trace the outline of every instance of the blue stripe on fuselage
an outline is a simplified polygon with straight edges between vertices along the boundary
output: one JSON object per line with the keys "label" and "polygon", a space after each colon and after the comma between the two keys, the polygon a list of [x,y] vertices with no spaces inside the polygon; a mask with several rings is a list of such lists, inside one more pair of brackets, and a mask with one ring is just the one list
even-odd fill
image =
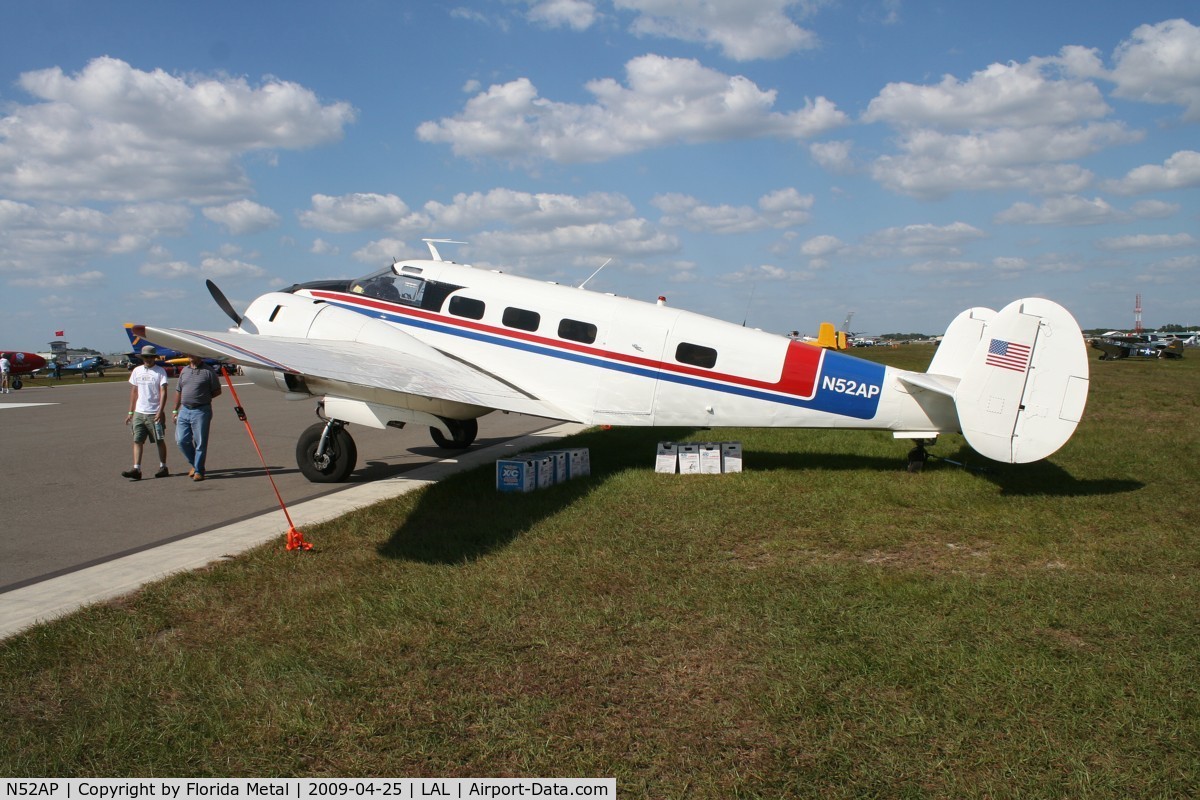
{"label": "blue stripe on fuselage", "polygon": [[400,325],[458,337],[636,376],[679,384],[721,393],[768,401],[861,419],[870,419],[876,415],[886,367],[826,350],[817,379],[817,391],[811,399],[722,382],[670,371],[667,367],[657,369],[619,361],[613,361],[572,351],[546,346],[457,326],[447,322],[438,322],[344,302],[326,299],[332,305]]}

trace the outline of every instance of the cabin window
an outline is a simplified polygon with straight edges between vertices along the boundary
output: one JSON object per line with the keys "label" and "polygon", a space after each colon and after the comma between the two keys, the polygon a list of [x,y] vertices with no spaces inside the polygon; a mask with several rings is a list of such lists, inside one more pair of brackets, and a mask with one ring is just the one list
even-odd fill
{"label": "cabin window", "polygon": [[597,336],[597,325],[565,318],[560,321],[557,334],[561,338],[588,344],[594,343]]}
{"label": "cabin window", "polygon": [[505,309],[502,317],[502,321],[505,326],[509,327],[533,332],[537,330],[540,324],[540,313],[513,307],[509,307]]}
{"label": "cabin window", "polygon": [[477,320],[482,319],[485,309],[485,303],[480,300],[459,295],[451,298],[448,307],[449,313],[456,316]]}
{"label": "cabin window", "polygon": [[676,360],[681,363],[704,368],[711,368],[715,366],[717,358],[717,351],[711,348],[684,342],[678,345],[675,355]]}

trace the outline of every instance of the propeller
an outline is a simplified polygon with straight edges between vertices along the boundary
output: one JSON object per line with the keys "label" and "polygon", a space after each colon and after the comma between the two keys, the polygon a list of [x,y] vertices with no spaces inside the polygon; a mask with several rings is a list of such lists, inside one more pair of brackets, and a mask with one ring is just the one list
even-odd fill
{"label": "propeller", "polygon": [[206,279],[206,285],[210,293],[217,304],[231,319],[237,326],[241,326],[242,318],[234,309],[229,301],[223,293],[211,279]]}

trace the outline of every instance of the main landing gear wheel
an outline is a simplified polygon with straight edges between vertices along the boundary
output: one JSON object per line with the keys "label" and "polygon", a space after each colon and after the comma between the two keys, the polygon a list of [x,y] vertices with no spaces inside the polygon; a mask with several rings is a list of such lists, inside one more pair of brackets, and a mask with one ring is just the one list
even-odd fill
{"label": "main landing gear wheel", "polygon": [[11,382],[11,388],[14,390],[20,390],[23,385],[23,381],[19,378],[13,378]]}
{"label": "main landing gear wheel", "polygon": [[926,442],[923,440],[916,440],[916,446],[908,453],[908,462],[907,471],[910,473],[917,473],[921,472],[928,458],[928,454],[925,448]]}
{"label": "main landing gear wheel", "polygon": [[453,436],[449,440],[440,430],[434,427],[429,428],[431,435],[436,445],[445,449],[466,449],[475,441],[478,431],[478,423],[476,419],[461,420],[443,419]]}
{"label": "main landing gear wheel", "polygon": [[339,420],[313,424],[302,433],[297,443],[296,454],[298,466],[303,475],[313,483],[344,482],[356,466],[357,452],[355,442]]}

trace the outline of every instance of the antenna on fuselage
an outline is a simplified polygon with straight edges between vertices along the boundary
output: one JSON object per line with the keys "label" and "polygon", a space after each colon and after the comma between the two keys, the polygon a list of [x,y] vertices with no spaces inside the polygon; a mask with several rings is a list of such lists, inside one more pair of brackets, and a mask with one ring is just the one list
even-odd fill
{"label": "antenna on fuselage", "polygon": [[753,283],[751,288],[751,292],[749,294],[745,313],[742,325],[742,327],[746,327],[749,313],[753,299],[757,284]]}
{"label": "antenna on fuselage", "polygon": [[430,251],[432,259],[436,261],[444,261],[434,243],[467,244],[464,242],[447,239],[438,239],[426,238],[421,240],[425,242]]}
{"label": "antenna on fuselage", "polygon": [[577,288],[583,289],[590,280],[594,277],[612,261],[612,258],[610,257],[596,270],[583,281]]}

